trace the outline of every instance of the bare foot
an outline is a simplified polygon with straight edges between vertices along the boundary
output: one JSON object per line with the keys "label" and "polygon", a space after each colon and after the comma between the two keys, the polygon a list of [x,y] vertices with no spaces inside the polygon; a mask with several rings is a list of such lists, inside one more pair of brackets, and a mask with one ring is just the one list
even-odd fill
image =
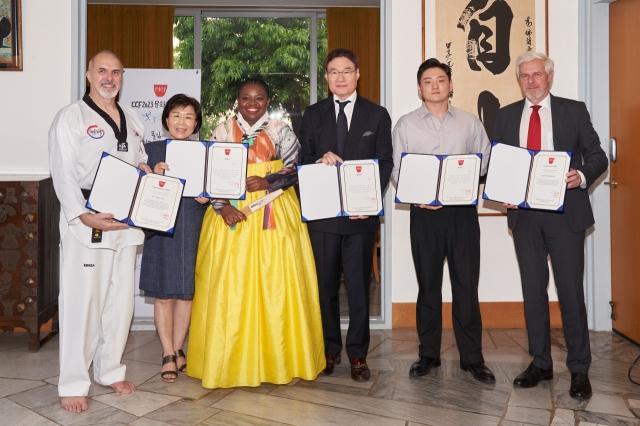
{"label": "bare foot", "polygon": [[135,385],[132,383],[125,381],[119,381],[121,382],[116,382],[111,384],[110,387],[115,391],[119,393],[126,394],[127,394],[131,393],[135,391]]}
{"label": "bare foot", "polygon": [[87,400],[85,396],[79,396],[75,397],[61,397],[60,400],[63,408],[68,411],[73,412],[80,412],[84,411],[88,409],[88,405]]}

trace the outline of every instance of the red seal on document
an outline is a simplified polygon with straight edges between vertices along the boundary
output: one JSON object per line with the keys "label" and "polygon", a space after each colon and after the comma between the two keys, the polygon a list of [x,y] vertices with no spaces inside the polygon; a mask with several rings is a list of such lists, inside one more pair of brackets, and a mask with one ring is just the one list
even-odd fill
{"label": "red seal on document", "polygon": [[104,136],[105,132],[104,130],[100,128],[96,125],[92,125],[87,128],[87,135],[94,139],[100,139]]}
{"label": "red seal on document", "polygon": [[166,182],[164,181],[159,181],[159,185],[160,187],[164,187]]}
{"label": "red seal on document", "polygon": [[554,159],[553,157],[549,157],[548,162],[550,163],[548,164],[553,164],[554,160]]}
{"label": "red seal on document", "polygon": [[154,84],[154,92],[157,98],[158,97],[164,97],[167,91],[168,84]]}
{"label": "red seal on document", "polygon": [[231,150],[229,149],[225,149],[225,155],[229,156],[228,155],[230,154]]}
{"label": "red seal on document", "polygon": [[362,166],[356,166],[356,170],[359,174],[362,170]]}
{"label": "red seal on document", "polygon": [[458,160],[458,165],[461,166],[464,164],[464,160]]}

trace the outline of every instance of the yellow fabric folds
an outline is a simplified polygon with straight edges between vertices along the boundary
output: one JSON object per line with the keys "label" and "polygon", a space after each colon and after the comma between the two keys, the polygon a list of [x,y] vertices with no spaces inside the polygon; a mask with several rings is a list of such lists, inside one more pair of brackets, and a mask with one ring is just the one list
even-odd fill
{"label": "yellow fabric folds", "polygon": [[[286,384],[296,377],[312,381],[325,368],[325,360],[317,281],[313,256],[306,226],[300,219],[299,205],[293,188],[289,188],[273,202],[272,213],[275,217],[275,229],[263,229],[264,208],[251,215],[232,230],[211,207],[206,212],[201,233],[196,268],[196,280],[188,352],[188,375],[201,379],[204,388],[224,388],[240,386],[258,386],[263,382]],[[269,163],[273,173],[282,169],[282,161],[278,160],[268,163],[248,164],[248,175],[265,176]],[[247,193],[246,200],[238,201],[238,209],[265,195],[265,191]]]}

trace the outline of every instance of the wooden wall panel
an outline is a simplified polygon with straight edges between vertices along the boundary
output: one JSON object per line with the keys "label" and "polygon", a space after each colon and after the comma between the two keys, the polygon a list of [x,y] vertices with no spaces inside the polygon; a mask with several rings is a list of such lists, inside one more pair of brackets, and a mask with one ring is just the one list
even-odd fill
{"label": "wooden wall panel", "polygon": [[[357,90],[358,94],[378,104],[380,103],[380,8],[353,8],[345,7],[343,8],[327,8],[326,17],[328,51],[341,47],[353,50],[360,59],[360,77]],[[325,58],[318,58],[319,62]]]}
{"label": "wooden wall panel", "polygon": [[[480,302],[480,307],[482,318],[483,328],[493,329],[498,328],[526,328],[523,302]],[[393,303],[392,308],[392,328],[416,328],[416,303]],[[558,302],[549,302],[550,320],[550,324],[552,328],[557,328],[562,327],[562,321]],[[444,302],[442,307],[443,319],[443,328],[448,329],[452,328],[452,302]]]}
{"label": "wooden wall panel", "polygon": [[173,68],[173,36],[174,14],[175,6],[118,5],[112,5],[90,4],[88,8],[87,25],[87,61],[95,54],[102,50],[110,50],[117,54],[121,59],[125,68],[144,68],[167,69]]}

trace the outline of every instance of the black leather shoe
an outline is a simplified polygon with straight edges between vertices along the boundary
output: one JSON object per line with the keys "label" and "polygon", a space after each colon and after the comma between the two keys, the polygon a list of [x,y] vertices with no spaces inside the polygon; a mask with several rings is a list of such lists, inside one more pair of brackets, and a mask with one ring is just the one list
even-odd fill
{"label": "black leather shoe", "polygon": [[432,368],[440,367],[441,363],[440,358],[433,358],[424,356],[420,356],[411,366],[409,374],[412,376],[423,376],[429,373]]}
{"label": "black leather shoe", "polygon": [[325,355],[326,359],[326,366],[324,370],[321,372],[325,375],[330,375],[333,373],[335,365],[339,365],[341,362],[341,353],[336,354],[338,355],[328,354]]}
{"label": "black leather shoe", "polygon": [[571,397],[578,398],[585,398],[589,397],[592,393],[592,388],[587,374],[579,373],[571,373],[571,385],[569,393]]}
{"label": "black leather shoe", "polygon": [[475,379],[479,381],[484,382],[490,383],[495,382],[495,377],[491,370],[486,366],[484,362],[478,362],[466,365],[461,362],[460,364],[460,368],[465,371],[470,371]]}
{"label": "black leather shoe", "polygon": [[546,380],[553,380],[553,369],[544,370],[539,368],[532,363],[531,362],[524,372],[517,376],[513,383],[516,387],[525,388],[529,388],[537,386],[541,381]]}

